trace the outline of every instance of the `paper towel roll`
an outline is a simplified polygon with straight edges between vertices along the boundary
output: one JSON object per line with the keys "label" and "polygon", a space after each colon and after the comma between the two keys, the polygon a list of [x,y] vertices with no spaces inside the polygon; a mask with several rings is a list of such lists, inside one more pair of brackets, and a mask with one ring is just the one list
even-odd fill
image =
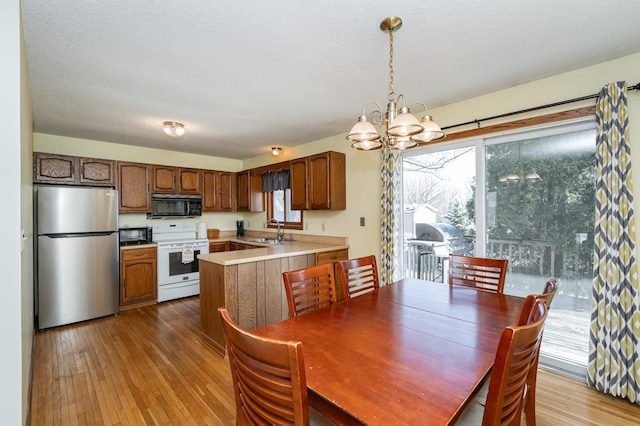
{"label": "paper towel roll", "polygon": [[207,237],[207,223],[205,222],[201,222],[197,223],[197,238],[200,239],[206,239]]}

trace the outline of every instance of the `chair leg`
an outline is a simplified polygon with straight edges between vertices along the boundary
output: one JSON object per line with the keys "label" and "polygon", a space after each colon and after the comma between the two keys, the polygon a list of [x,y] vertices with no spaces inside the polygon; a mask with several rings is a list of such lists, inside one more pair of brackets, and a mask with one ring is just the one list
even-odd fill
{"label": "chair leg", "polygon": [[526,426],[536,426],[535,407],[535,388],[532,389],[530,385],[528,385],[526,391],[525,405],[524,408],[526,420]]}

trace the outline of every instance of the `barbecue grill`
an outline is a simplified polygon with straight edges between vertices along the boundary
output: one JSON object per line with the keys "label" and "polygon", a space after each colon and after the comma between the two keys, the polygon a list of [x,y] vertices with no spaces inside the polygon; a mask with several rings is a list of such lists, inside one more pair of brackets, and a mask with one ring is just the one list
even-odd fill
{"label": "barbecue grill", "polygon": [[439,242],[443,244],[446,249],[447,254],[451,253],[455,254],[466,255],[472,254],[474,247],[474,239],[471,237],[466,237],[456,226],[446,223],[415,223],[415,230],[416,238],[412,241]]}

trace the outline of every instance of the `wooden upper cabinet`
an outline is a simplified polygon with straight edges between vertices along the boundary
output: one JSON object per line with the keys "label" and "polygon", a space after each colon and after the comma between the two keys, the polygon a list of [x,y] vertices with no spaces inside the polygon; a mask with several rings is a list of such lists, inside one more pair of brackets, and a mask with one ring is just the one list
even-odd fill
{"label": "wooden upper cabinet", "polygon": [[118,173],[119,209],[120,212],[151,212],[151,207],[150,177],[153,166],[148,164],[124,162],[117,162]]}
{"label": "wooden upper cabinet", "polygon": [[235,173],[231,172],[222,171],[204,170],[202,174],[202,202],[203,212],[224,211],[234,211],[235,191]]}
{"label": "wooden upper cabinet", "polygon": [[104,186],[115,187],[116,182],[115,175],[115,161],[109,160],[86,158],[81,157],[79,160],[79,179],[81,184],[95,186]]}
{"label": "wooden upper cabinet", "polygon": [[34,153],[34,164],[33,162],[34,174],[33,179],[34,183],[63,183],[72,184],[77,181],[77,157],[42,153]]}
{"label": "wooden upper cabinet", "polygon": [[233,211],[235,207],[234,203],[235,199],[235,173],[231,172],[221,171],[217,173],[217,180],[218,196],[216,200],[218,211]]}
{"label": "wooden upper cabinet", "polygon": [[40,183],[62,184],[75,185],[102,186],[115,187],[115,182],[114,161],[53,154],[35,152],[33,156],[33,183]]}
{"label": "wooden upper cabinet", "polygon": [[186,194],[201,194],[201,187],[202,171],[199,169],[175,167],[173,166],[153,165],[153,180],[152,193],[159,193]]}
{"label": "wooden upper cabinet", "polygon": [[186,194],[201,194],[201,190],[202,170],[198,169],[186,168],[179,168],[177,172],[178,176],[178,189],[179,193]]}
{"label": "wooden upper cabinet", "polygon": [[237,173],[237,210],[241,211],[260,212],[264,211],[264,194],[262,191],[262,175],[247,170],[239,173]]}
{"label": "wooden upper cabinet", "polygon": [[292,209],[299,210],[346,210],[346,203],[345,154],[331,151],[290,161],[291,183]]}
{"label": "wooden upper cabinet", "polygon": [[176,176],[177,172],[177,168],[172,166],[153,165],[152,192],[155,193],[177,193],[177,180]]}
{"label": "wooden upper cabinet", "polygon": [[290,174],[291,196],[291,210],[308,210],[307,197],[308,182],[307,171],[307,157],[290,161]]}
{"label": "wooden upper cabinet", "polygon": [[202,208],[203,212],[210,212],[216,210],[215,196],[216,178],[216,171],[204,170],[202,177]]}

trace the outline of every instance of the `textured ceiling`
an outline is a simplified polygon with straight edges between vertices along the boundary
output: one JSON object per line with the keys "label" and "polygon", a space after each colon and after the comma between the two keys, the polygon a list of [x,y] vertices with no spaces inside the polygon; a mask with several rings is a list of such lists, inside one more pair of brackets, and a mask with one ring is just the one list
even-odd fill
{"label": "textured ceiling", "polygon": [[[379,30],[379,24],[386,16],[402,16],[403,28],[394,34],[395,91],[432,108],[626,55],[640,51],[640,2],[636,0],[497,0],[486,2],[467,0],[418,0],[369,2],[364,0],[267,1],[143,0],[130,1],[22,0],[26,54],[32,93],[34,128],[37,132],[240,159],[266,154],[270,146],[292,146],[347,132],[355,122],[364,101],[375,100],[385,105],[388,93],[388,35]],[[177,141],[164,136],[160,126],[165,119],[186,123],[187,135]]]}

